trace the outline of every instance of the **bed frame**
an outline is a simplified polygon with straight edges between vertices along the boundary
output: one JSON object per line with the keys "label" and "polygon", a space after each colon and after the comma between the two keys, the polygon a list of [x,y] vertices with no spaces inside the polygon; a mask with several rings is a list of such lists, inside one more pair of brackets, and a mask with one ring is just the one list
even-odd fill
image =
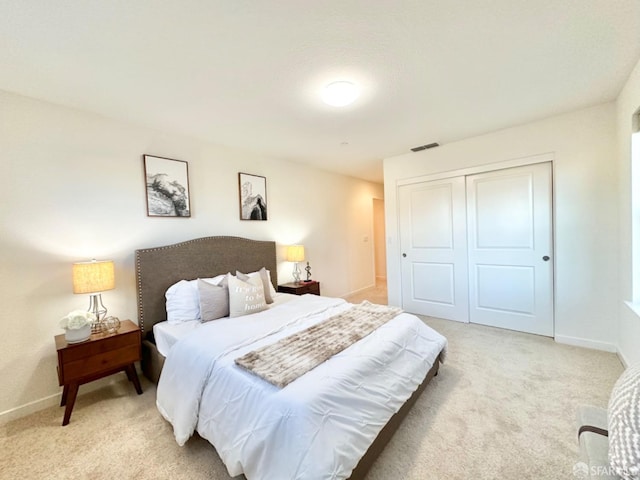
{"label": "bed frame", "polygon": [[[165,359],[157,350],[153,336],[153,325],[166,319],[165,300],[165,292],[170,286],[179,281],[210,277],[238,270],[247,273],[265,267],[270,271],[273,285],[277,288],[277,273],[276,244],[272,241],[257,241],[244,238],[227,236],[202,237],[201,238],[165,246],[136,250],[135,255],[138,313],[139,326],[142,331],[142,370],[145,376],[157,384]],[[428,383],[439,371],[440,355],[419,387],[395,415],[391,418],[354,469],[350,478],[354,480],[363,478]]]}
{"label": "bed frame", "polygon": [[263,267],[270,271],[272,283],[277,288],[276,244],[272,241],[257,241],[244,238],[228,236],[213,236],[200,238],[170,245],[136,250],[135,255],[138,314],[139,327],[142,331],[142,373],[153,382],[157,384],[165,359],[157,350],[153,336],[153,327],[156,323],[166,320],[165,293],[168,288],[178,281],[212,277],[230,272],[235,274],[236,270],[246,273],[259,270]]}

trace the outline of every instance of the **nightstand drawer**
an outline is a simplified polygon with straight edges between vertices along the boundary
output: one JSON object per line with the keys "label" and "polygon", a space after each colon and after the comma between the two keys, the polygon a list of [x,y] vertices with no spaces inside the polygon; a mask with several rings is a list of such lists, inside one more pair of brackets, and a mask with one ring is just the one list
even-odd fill
{"label": "nightstand drawer", "polygon": [[73,361],[68,361],[63,364],[60,376],[60,384],[62,385],[69,382],[92,376],[125,366],[139,360],[140,356],[140,348],[136,345],[129,345],[115,350],[107,351]]}
{"label": "nightstand drawer", "polygon": [[303,284],[298,290],[299,294],[314,294],[318,295],[319,288],[317,283],[311,283],[307,284]]}
{"label": "nightstand drawer", "polygon": [[297,295],[312,294],[316,295],[320,295],[320,283],[316,281],[309,281],[311,282],[291,283],[284,284],[278,286],[278,291],[280,292],[293,294]]}
{"label": "nightstand drawer", "polygon": [[109,337],[105,337],[98,342],[93,341],[69,345],[66,349],[60,351],[60,358],[63,363],[73,362],[79,360],[115,350],[132,345],[138,345],[140,342],[140,335],[137,331]]}

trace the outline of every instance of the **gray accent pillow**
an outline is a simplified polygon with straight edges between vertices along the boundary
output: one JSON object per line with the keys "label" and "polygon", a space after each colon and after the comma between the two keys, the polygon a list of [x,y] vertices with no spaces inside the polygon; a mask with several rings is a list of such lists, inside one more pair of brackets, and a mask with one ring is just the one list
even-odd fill
{"label": "gray accent pillow", "polygon": [[271,293],[270,284],[271,286],[269,273],[264,266],[259,271],[249,274],[245,274],[236,270],[236,277],[245,282],[253,275],[259,275],[263,284],[264,296],[267,304],[270,304],[274,302]]}
{"label": "gray accent pillow", "polygon": [[229,274],[228,279],[230,317],[236,317],[259,312],[268,308],[265,300],[263,283],[259,276],[250,277],[246,282]]}
{"label": "gray accent pillow", "polygon": [[214,285],[198,278],[197,284],[199,296],[199,304],[200,308],[201,322],[205,322],[229,316],[229,291],[227,285]]}
{"label": "gray accent pillow", "polygon": [[612,391],[608,406],[609,456],[610,465],[616,473],[625,480],[635,480],[640,478],[640,364],[626,369],[617,381]]}

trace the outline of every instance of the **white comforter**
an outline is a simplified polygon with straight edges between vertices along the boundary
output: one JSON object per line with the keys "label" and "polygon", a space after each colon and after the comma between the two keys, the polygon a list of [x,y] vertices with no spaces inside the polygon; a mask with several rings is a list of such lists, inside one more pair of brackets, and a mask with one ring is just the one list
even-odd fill
{"label": "white comforter", "polygon": [[193,331],[175,344],[167,357],[157,389],[157,406],[161,413],[173,426],[177,442],[182,446],[195,430],[214,445],[232,477],[244,473],[249,480],[322,479],[340,479],[348,477],[384,425],[415,390],[446,345],[446,339],[412,315],[404,313],[285,387],[280,389],[235,365],[235,358],[346,310],[350,305],[343,300],[311,295],[306,295],[259,313],[237,318],[212,321]]}

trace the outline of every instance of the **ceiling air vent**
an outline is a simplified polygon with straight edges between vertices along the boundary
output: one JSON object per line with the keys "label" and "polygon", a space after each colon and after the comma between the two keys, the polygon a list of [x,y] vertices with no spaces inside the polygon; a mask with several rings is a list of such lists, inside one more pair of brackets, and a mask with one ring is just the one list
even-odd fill
{"label": "ceiling air vent", "polygon": [[427,149],[434,148],[439,146],[439,143],[435,142],[433,143],[432,143],[416,147],[410,149],[412,150],[410,151],[417,152]]}

